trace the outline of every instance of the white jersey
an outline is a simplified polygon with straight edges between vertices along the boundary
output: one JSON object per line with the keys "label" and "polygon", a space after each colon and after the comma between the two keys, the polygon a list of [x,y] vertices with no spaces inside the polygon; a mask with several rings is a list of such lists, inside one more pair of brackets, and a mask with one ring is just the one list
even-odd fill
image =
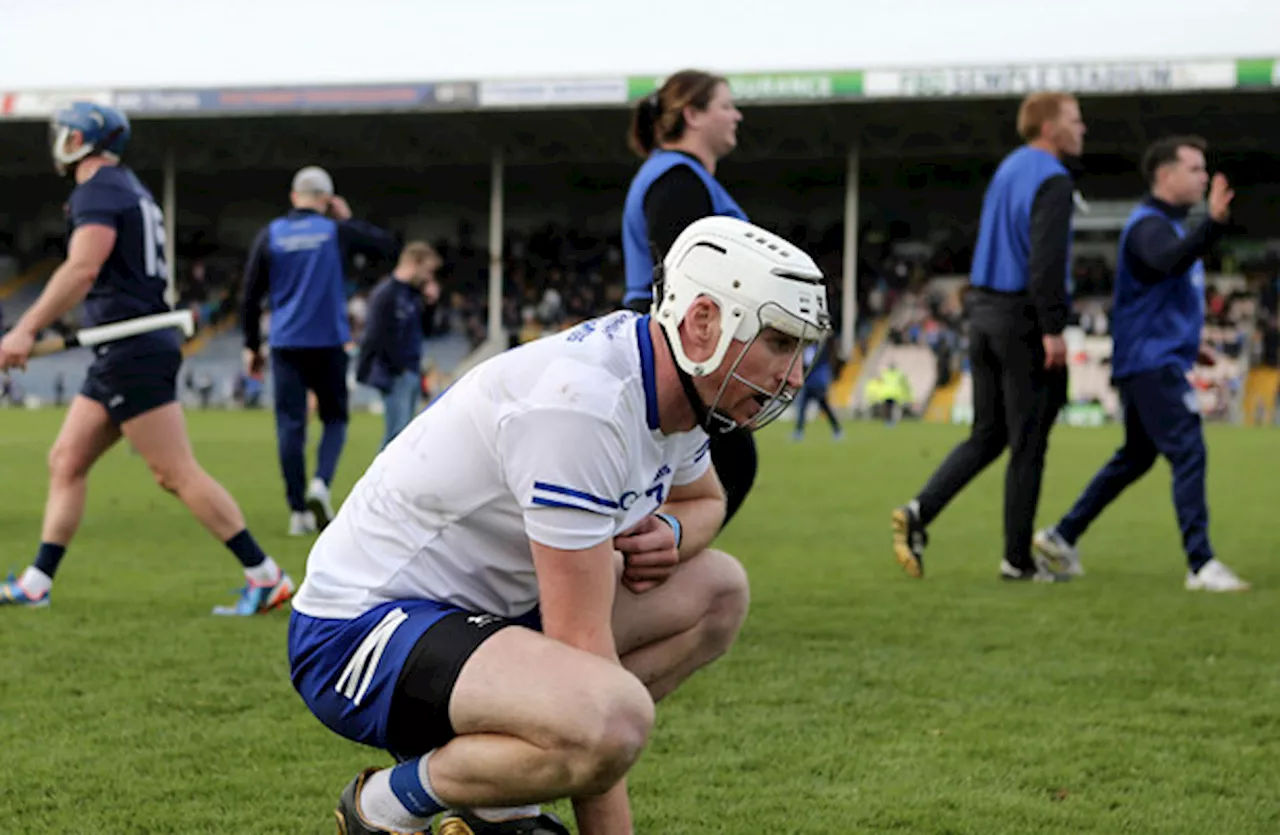
{"label": "white jersey", "polygon": [[314,617],[350,619],[385,601],[436,599],[470,610],[510,617],[528,613],[539,601],[530,540],[564,550],[588,549],[629,529],[660,508],[674,485],[685,485],[702,476],[710,465],[709,440],[703,429],[667,435],[659,430],[650,319],[624,310],[500,354],[467,373],[408,425],[371,465],[313,546],[293,609]]}

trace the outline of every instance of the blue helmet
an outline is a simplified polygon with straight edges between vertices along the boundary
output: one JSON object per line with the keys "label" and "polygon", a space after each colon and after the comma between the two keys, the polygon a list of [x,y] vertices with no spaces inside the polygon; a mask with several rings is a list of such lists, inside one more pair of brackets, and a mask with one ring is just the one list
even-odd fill
{"label": "blue helmet", "polygon": [[[66,174],[70,167],[89,156],[102,153],[111,154],[118,158],[122,156],[131,134],[130,124],[126,116],[116,108],[91,102],[81,101],[71,103],[56,112],[50,123],[50,138],[55,166],[60,174]],[[79,131],[82,137],[82,144],[70,150],[67,146],[74,131]]]}

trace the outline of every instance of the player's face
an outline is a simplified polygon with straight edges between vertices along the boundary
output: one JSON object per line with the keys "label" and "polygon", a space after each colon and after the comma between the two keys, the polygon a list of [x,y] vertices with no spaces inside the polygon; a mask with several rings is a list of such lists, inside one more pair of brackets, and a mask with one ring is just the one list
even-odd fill
{"label": "player's face", "polygon": [[55,124],[50,126],[50,143],[55,169],[59,175],[65,175],[67,171],[67,163],[62,161],[67,159],[83,145],[83,133],[78,130],[69,130]]}
{"label": "player's face", "polygon": [[1083,145],[1086,128],[1078,103],[1069,100],[1062,103],[1057,119],[1052,123],[1052,134],[1054,143],[1062,153],[1068,156],[1080,156],[1083,152]]}
{"label": "player's face", "polygon": [[749,346],[735,339],[729,353],[730,357],[745,350],[735,368],[728,372],[729,378],[715,408],[741,425],[748,424],[762,412],[778,394],[795,392],[803,383],[803,367],[801,353],[804,347],[797,338],[772,328],[765,328]]}
{"label": "player's face", "polygon": [[1178,160],[1168,168],[1169,185],[1181,204],[1192,205],[1200,201],[1205,195],[1209,180],[1204,154],[1198,149],[1184,146],[1178,149]]}

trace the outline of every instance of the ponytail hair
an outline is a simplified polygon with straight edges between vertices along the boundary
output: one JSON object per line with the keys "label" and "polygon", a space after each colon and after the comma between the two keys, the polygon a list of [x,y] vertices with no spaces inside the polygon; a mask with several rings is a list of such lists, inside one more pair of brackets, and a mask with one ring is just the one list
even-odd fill
{"label": "ponytail hair", "polygon": [[682,70],[669,77],[659,89],[642,98],[633,107],[627,146],[642,159],[646,158],[663,143],[675,142],[682,138],[686,127],[684,112],[686,106],[705,111],[719,86],[728,82],[724,77],[697,70]]}

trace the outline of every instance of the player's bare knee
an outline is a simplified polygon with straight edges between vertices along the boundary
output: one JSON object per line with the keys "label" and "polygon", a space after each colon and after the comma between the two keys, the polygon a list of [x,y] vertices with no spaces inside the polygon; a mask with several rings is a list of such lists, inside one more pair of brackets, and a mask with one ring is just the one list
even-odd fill
{"label": "player's bare knee", "polygon": [[597,690],[592,708],[581,716],[566,753],[566,763],[573,793],[594,794],[606,791],[620,780],[636,762],[646,744],[654,722],[654,703],[647,690],[633,675],[618,676],[617,684]]}
{"label": "player's bare knee", "polygon": [[86,457],[67,444],[55,443],[49,452],[47,462],[51,480],[56,483],[64,483],[84,478],[87,474],[89,467]]}
{"label": "player's bare knee", "polygon": [[201,472],[199,467],[187,462],[157,462],[150,465],[151,472],[155,481],[160,488],[174,495],[181,495],[184,490]]}

